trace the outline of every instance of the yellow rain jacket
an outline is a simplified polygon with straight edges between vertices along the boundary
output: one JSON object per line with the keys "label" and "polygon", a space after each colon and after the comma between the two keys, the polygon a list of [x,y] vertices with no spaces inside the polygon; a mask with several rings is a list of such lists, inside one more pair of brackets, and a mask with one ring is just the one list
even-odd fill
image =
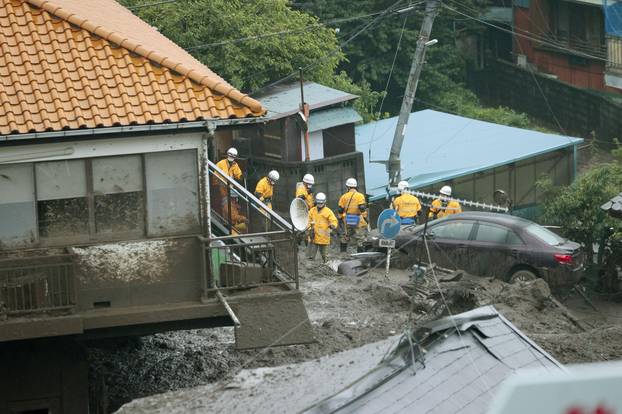
{"label": "yellow rain jacket", "polygon": [[330,245],[330,230],[338,227],[338,222],[336,217],[330,208],[324,206],[319,212],[317,207],[313,207],[309,213],[309,225],[308,229],[311,229],[313,233],[312,243],[319,245]]}
{"label": "yellow rain jacket", "polygon": [[437,218],[441,218],[450,215],[460,213],[462,212],[461,206],[457,201],[453,200],[448,201],[447,205],[443,210],[443,202],[439,199],[435,199],[432,203],[429,214],[429,217],[436,215]]}
{"label": "yellow rain jacket", "polygon": [[421,204],[417,197],[411,194],[402,194],[394,199],[392,204],[392,208],[396,210],[398,214],[401,218],[415,218],[421,209]]}
{"label": "yellow rain jacket", "polygon": [[358,227],[366,227],[367,225],[366,221],[367,215],[367,210],[361,211],[359,206],[363,205],[366,206],[365,196],[361,193],[354,189],[350,189],[349,191],[343,194],[339,200],[338,205],[341,213],[340,217],[343,222],[347,224],[347,215],[360,216]]}
{"label": "yellow rain jacket", "polygon": [[233,178],[236,180],[240,180],[242,176],[242,172],[236,160],[231,163],[225,158],[218,162],[216,166],[226,173],[228,176]]}
{"label": "yellow rain jacket", "polygon": [[233,229],[232,234],[246,233],[247,229],[247,219],[245,215],[241,213],[239,205],[232,201],[231,204],[231,217],[229,217],[229,202],[223,202],[223,218],[228,221],[231,218],[231,225]]}
{"label": "yellow rain jacket", "polygon": [[296,198],[300,198],[304,199],[307,204],[309,210],[311,210],[314,206],[314,199],[313,194],[309,192],[307,188],[304,184],[305,183],[297,183],[297,184],[295,196]]}
{"label": "yellow rain jacket", "polygon": [[260,179],[256,186],[255,195],[271,209],[272,209],[273,186],[267,177],[262,177],[264,178]]}

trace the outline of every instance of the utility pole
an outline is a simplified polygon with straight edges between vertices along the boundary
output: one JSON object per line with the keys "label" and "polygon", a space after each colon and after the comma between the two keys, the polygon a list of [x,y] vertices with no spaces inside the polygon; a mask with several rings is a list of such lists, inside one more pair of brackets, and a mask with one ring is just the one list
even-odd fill
{"label": "utility pole", "polygon": [[429,37],[432,29],[433,23],[438,11],[440,0],[427,0],[425,14],[419,36],[415,53],[413,59],[405,92],[403,99],[387,166],[387,171],[389,175],[389,184],[394,187],[401,179],[401,166],[400,155],[404,138],[416,91],[425,56],[426,47],[435,44],[437,40],[429,41]]}
{"label": "utility pole", "polygon": [[300,86],[301,100],[300,113],[304,123],[303,129],[304,137],[305,162],[309,162],[310,158],[309,130],[308,122],[310,113],[309,109],[309,105],[305,102],[304,95],[304,86],[303,71],[302,67],[299,68],[300,76]]}

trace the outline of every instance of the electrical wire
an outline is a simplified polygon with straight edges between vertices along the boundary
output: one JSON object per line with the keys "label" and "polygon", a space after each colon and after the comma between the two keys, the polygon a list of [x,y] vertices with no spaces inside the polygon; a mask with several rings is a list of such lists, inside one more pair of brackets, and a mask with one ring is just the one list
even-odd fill
{"label": "electrical wire", "polygon": [[136,10],[149,7],[155,6],[172,3],[174,3],[178,0],[162,0],[162,1],[151,3],[133,6],[131,7],[127,7],[128,10]]}
{"label": "electrical wire", "polygon": [[[375,16],[380,14],[383,12],[376,12],[369,14],[345,18],[329,20],[297,29],[286,30],[268,33],[249,36],[228,40],[193,46],[186,48],[187,51],[202,50],[218,46],[241,43],[247,41],[285,35],[288,34],[296,34],[323,28],[327,25],[330,25],[363,19]],[[398,14],[399,11],[393,12]]]}
{"label": "electrical wire", "polygon": [[[398,0],[392,5],[370,22],[365,24],[359,29],[357,28],[356,32],[346,40],[339,45],[335,50],[326,55],[326,56],[311,63],[301,69],[304,71],[321,64],[336,54],[342,51],[343,47],[344,47],[370,28],[383,18],[405,0]],[[250,93],[251,96],[259,94],[263,91],[295,77],[299,72],[297,69],[288,75],[256,90]],[[424,3],[424,0],[422,0],[409,6],[412,7]]]}
{"label": "electrical wire", "polygon": [[530,40],[545,44],[560,50],[564,50],[573,54],[608,63],[615,63],[605,58],[595,56],[585,52],[576,50],[560,44],[556,43],[550,39],[544,38],[527,31],[521,30],[522,32],[529,33],[529,35],[517,32],[517,31],[505,28],[483,20],[479,18],[460,11],[444,3],[441,5],[447,9],[477,22],[497,29],[504,32]]}

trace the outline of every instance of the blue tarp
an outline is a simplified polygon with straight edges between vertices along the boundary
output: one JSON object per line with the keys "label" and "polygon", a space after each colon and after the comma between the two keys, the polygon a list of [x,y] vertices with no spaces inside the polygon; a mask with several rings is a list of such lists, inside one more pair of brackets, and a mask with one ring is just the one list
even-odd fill
{"label": "blue tarp", "polygon": [[603,10],[605,18],[605,32],[609,35],[617,36],[622,37],[622,1],[613,0],[604,0],[603,5]]}
{"label": "blue tarp", "polygon": [[[402,179],[408,180],[412,188],[419,188],[488,169],[581,143],[583,139],[550,134],[500,125],[430,110],[411,113],[401,153]],[[385,165],[370,162],[370,160],[388,160],[390,150],[397,121],[397,117],[387,119],[362,125],[356,127],[356,149],[364,154],[366,191],[374,200],[385,196],[388,177]]]}

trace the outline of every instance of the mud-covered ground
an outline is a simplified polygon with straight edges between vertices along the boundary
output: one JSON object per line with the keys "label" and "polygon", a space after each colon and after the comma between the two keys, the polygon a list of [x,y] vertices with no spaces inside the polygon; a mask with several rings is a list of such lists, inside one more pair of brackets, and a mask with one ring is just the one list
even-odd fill
{"label": "mud-covered ground", "polygon": [[392,268],[388,279],[384,277],[384,269],[377,269],[361,277],[343,277],[325,265],[309,264],[301,263],[301,287],[317,343],[249,351],[236,351],[233,345],[233,329],[227,328],[166,333],[123,342],[100,343],[90,348],[91,380],[108,394],[108,409],[112,411],[124,403],[140,397],[227,379],[243,368],[274,366],[308,360],[377,341],[402,332],[409,324],[409,320],[415,323],[450,313],[455,314],[480,306],[492,304],[505,316],[562,363],[600,361],[622,358],[622,304],[595,301],[600,312],[595,312],[580,298],[571,298],[565,302],[571,310],[551,299],[547,284],[541,281],[518,285],[509,285],[497,280],[466,275],[454,280],[446,273],[437,273],[438,284],[430,272],[418,282],[414,307],[402,286],[408,286],[409,272]]}

